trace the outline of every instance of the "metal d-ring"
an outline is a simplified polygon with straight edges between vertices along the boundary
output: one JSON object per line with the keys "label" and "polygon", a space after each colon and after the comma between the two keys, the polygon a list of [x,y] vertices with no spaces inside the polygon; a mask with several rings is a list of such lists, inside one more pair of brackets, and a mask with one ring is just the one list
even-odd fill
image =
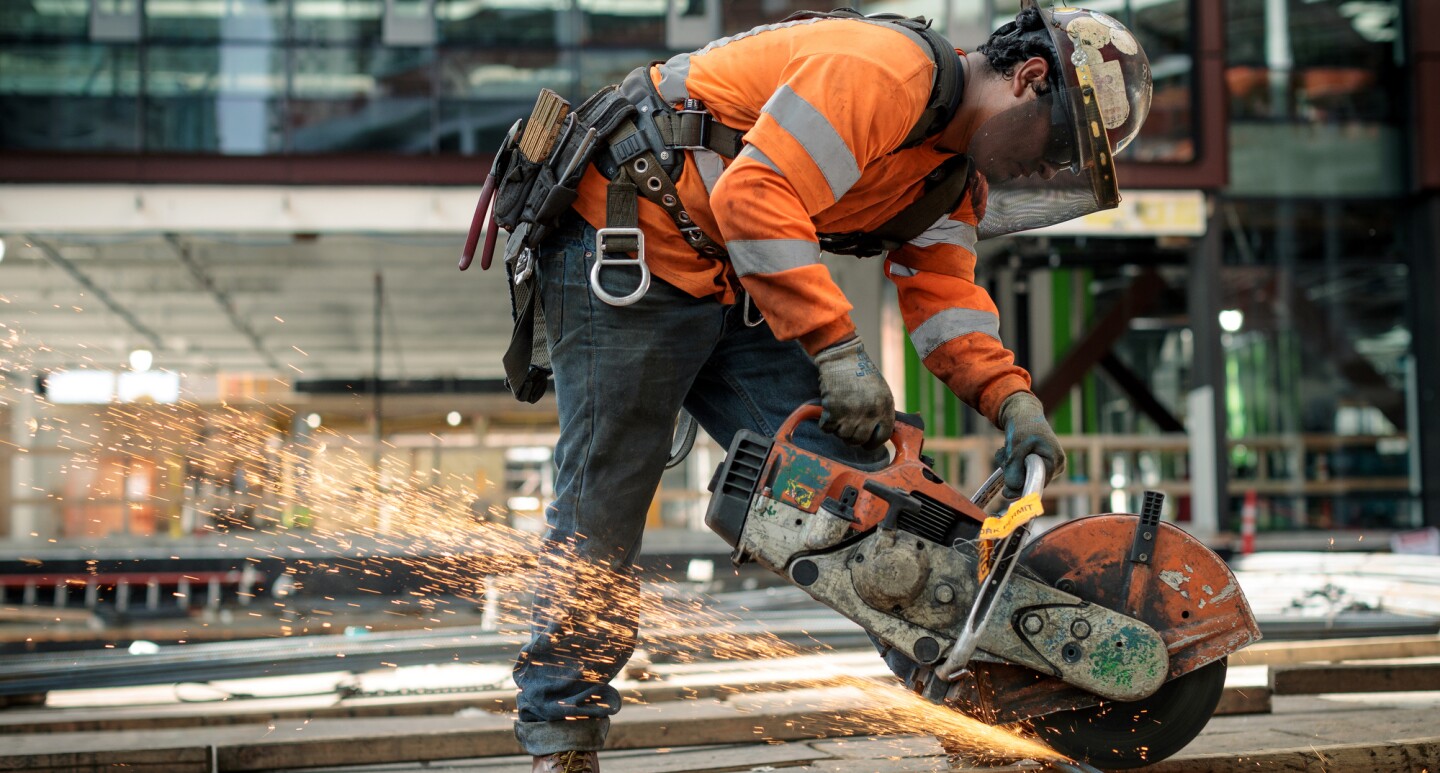
{"label": "metal d-ring", "polygon": [[742,309],[742,321],[748,327],[752,328],[757,327],[766,321],[762,313],[752,321],[750,312],[753,306],[750,293],[746,292],[744,298]]}
{"label": "metal d-ring", "polygon": [[[589,277],[592,291],[601,301],[613,306],[628,306],[642,299],[648,291],[651,281],[651,274],[645,260],[645,242],[643,233],[639,228],[614,227],[600,229],[596,232],[595,247],[595,261],[591,269]],[[638,267],[641,273],[640,281],[636,289],[628,295],[616,296],[605,291],[600,282],[601,270],[606,266],[625,266]],[[606,257],[606,237],[630,236],[637,239],[636,258],[625,257],[612,259]]]}

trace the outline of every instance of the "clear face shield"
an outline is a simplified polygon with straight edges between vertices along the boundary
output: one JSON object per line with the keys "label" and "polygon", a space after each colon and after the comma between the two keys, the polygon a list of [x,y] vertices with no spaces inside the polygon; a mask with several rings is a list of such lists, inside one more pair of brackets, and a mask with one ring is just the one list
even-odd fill
{"label": "clear face shield", "polygon": [[1048,91],[986,121],[971,140],[968,151],[977,169],[985,176],[989,187],[985,213],[979,227],[981,239],[1047,226],[1118,205],[1120,197],[1113,164],[1113,154],[1096,90],[1092,84]]}

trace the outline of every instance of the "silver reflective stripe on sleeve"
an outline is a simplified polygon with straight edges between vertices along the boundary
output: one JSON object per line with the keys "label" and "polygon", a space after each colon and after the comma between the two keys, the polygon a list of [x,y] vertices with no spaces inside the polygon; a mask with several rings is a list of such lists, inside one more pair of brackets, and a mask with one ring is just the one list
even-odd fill
{"label": "silver reflective stripe on sleeve", "polygon": [[783,177],[784,174],[773,161],[755,146],[746,144],[738,156],[752,158],[763,163],[779,174]]}
{"label": "silver reflective stripe on sleeve", "polygon": [[918,236],[911,240],[909,244],[918,247],[926,247],[938,244],[947,244],[961,247],[973,254],[977,246],[978,236],[977,226],[951,219],[947,214]]}
{"label": "silver reflective stripe on sleeve", "polygon": [[946,342],[971,333],[982,333],[999,340],[999,320],[996,314],[979,310],[959,308],[950,308],[937,313],[913,331],[910,336],[919,356],[923,360]]}
{"label": "silver reflective stripe on sleeve", "polygon": [[663,99],[671,103],[679,103],[690,96],[688,90],[687,83],[692,59],[739,40],[765,32],[799,25],[810,24],[827,19],[806,19],[760,26],[733,36],[714,40],[696,51],[677,55],[658,66],[661,78],[657,88]]}
{"label": "silver reflective stripe on sleeve", "polygon": [[768,114],[803,146],[828,183],[834,200],[839,200],[859,178],[861,173],[856,159],[843,139],[827,118],[786,84],[774,93],[761,111]]}
{"label": "silver reflective stripe on sleeve", "polygon": [[919,272],[911,267],[896,263],[892,263],[890,267],[890,272],[891,276],[910,277],[916,276]]}
{"label": "silver reflective stripe on sleeve", "polygon": [[819,244],[814,241],[777,239],[773,240],[733,240],[725,243],[737,275],[742,277],[754,274],[768,274],[818,263],[820,252]]}

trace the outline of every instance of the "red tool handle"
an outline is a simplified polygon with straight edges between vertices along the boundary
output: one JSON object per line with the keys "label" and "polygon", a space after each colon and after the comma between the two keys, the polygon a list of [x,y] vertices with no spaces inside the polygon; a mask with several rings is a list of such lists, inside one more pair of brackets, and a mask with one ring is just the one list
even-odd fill
{"label": "red tool handle", "polygon": [[[495,194],[496,182],[494,175],[489,174],[482,187],[477,206],[458,265],[461,271],[467,270],[473,260],[481,231],[490,210],[490,205]],[[490,254],[494,244],[493,222],[490,226],[491,231],[487,236],[485,252],[482,256],[482,269],[488,269],[490,262]]]}
{"label": "red tool handle", "polygon": [[486,229],[486,234],[481,257],[481,267],[482,271],[490,268],[498,235],[499,228],[496,222],[497,214],[493,205],[489,211]]}
{"label": "red tool handle", "polygon": [[[923,430],[918,426],[897,418],[890,440],[896,450],[892,465],[905,461],[918,460],[923,444]],[[818,401],[811,401],[798,407],[786,420],[776,433],[777,439],[791,443],[794,432],[803,421],[818,420],[824,411]],[[898,416],[910,416],[896,412]]]}

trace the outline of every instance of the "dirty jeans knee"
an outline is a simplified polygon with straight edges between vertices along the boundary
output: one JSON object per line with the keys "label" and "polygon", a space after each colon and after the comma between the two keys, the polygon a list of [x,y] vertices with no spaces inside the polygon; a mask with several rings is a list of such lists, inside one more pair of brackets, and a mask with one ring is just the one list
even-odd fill
{"label": "dirty jeans knee", "polygon": [[[516,736],[530,755],[569,750],[597,750],[603,747],[610,717],[620,709],[619,695],[610,684],[633,652],[638,633],[639,587],[631,568],[643,534],[645,516],[663,470],[676,411],[706,353],[693,351],[711,323],[717,336],[721,307],[712,301],[699,301],[656,278],[645,298],[628,307],[612,307],[596,298],[589,285],[589,266],[593,263],[594,229],[571,218],[542,246],[536,271],[550,342],[561,433],[556,449],[555,500],[546,511],[548,530],[540,555],[530,641],[523,649],[513,672],[520,690]],[[632,276],[617,271],[603,279],[610,294],[624,295]]]}

